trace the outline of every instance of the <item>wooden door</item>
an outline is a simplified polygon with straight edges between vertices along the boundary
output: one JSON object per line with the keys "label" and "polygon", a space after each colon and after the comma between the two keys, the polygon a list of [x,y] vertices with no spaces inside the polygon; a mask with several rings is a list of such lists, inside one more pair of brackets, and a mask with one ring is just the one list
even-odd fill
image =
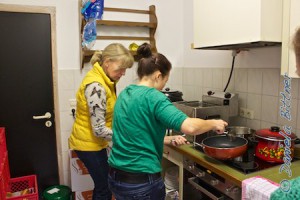
{"label": "wooden door", "polygon": [[[59,181],[55,121],[54,111],[52,59],[51,24],[50,14],[38,13],[6,12],[0,11],[0,21],[1,27],[0,36],[1,40],[0,51],[0,89],[1,93],[0,102],[0,126],[6,127],[6,133],[10,171],[12,177],[16,177],[33,174],[37,174],[40,194],[47,187],[53,185],[57,185]],[[52,115],[49,119],[33,119],[33,116],[43,116],[47,111]]]}

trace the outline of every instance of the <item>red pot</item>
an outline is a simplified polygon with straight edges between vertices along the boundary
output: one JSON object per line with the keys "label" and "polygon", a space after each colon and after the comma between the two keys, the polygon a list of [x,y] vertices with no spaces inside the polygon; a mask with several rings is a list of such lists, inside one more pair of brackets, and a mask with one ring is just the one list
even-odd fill
{"label": "red pot", "polygon": [[[255,136],[258,141],[255,152],[255,156],[259,158],[268,162],[270,162],[283,163],[286,158],[289,162],[293,159],[294,153],[294,142],[296,138],[296,134],[292,133],[288,136],[282,129],[281,131],[279,127],[273,126],[269,129],[263,129],[256,131]],[[279,133],[282,132],[282,134]],[[288,138],[289,136],[290,140]]]}

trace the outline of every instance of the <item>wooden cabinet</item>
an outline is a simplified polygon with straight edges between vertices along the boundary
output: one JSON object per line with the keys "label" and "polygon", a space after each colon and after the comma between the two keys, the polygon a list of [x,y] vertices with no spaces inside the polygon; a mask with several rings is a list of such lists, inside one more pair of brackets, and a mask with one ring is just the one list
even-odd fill
{"label": "wooden cabinet", "polygon": [[[97,40],[113,40],[114,42],[118,42],[122,43],[121,40],[136,41],[147,41],[151,44],[153,52],[157,52],[155,37],[154,38],[157,26],[157,19],[156,15],[155,6],[151,5],[148,10],[124,9],[126,8],[115,8],[105,7],[104,10],[104,16],[106,12],[122,13],[126,13],[137,14],[148,15],[149,17],[149,21],[147,22],[128,21],[108,20],[97,20],[97,27],[101,26],[122,27],[144,27],[148,29],[149,33],[147,37],[133,36],[129,33],[127,34],[130,34],[126,36],[122,35],[99,35],[97,36]],[[82,67],[85,62],[89,62],[90,59],[94,52],[94,50],[85,50],[81,48],[81,59]],[[85,25],[85,21],[81,15],[81,35],[84,25]],[[135,57],[135,53],[133,50],[132,53]]]}
{"label": "wooden cabinet", "polygon": [[283,3],[283,19],[282,38],[282,42],[281,69],[281,75],[284,75],[286,72],[290,77],[295,78],[299,78],[299,76],[295,73],[296,69],[296,61],[294,52],[292,46],[291,41],[292,43],[292,38],[295,32],[297,27],[300,27],[300,13],[298,10],[300,6],[300,1],[298,0],[284,0]]}
{"label": "wooden cabinet", "polygon": [[182,200],[183,198],[183,155],[177,152],[173,149],[170,147],[166,145],[164,145],[163,157],[167,160],[165,160],[163,159],[162,163],[163,173],[163,177],[164,175],[165,169],[175,164],[176,165],[179,167],[179,192],[179,200]]}

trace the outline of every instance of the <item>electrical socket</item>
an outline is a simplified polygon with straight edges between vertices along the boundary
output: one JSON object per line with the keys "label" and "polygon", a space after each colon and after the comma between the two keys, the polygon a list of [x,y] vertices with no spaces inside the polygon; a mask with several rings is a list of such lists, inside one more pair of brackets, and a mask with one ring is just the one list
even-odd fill
{"label": "electrical socket", "polygon": [[69,99],[70,107],[72,109],[76,109],[76,103],[77,105],[76,99]]}
{"label": "electrical socket", "polygon": [[254,111],[246,108],[240,107],[239,115],[242,117],[249,119],[254,119]]}

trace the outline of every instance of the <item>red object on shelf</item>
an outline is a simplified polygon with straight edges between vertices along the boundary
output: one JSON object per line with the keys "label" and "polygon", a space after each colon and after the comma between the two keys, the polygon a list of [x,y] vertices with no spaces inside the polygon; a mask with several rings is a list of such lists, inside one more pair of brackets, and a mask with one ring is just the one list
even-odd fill
{"label": "red object on shelf", "polygon": [[5,133],[5,129],[4,127],[0,127],[0,200],[5,200],[6,196],[6,191],[8,188],[8,183],[10,178],[10,174],[8,161],[8,157],[6,143]]}
{"label": "red object on shelf", "polygon": [[6,141],[5,133],[5,129],[4,127],[0,127],[0,162],[1,164],[4,157],[5,152],[7,152]]}
{"label": "red object on shelf", "polygon": [[[37,200],[39,199],[38,192],[38,187],[36,175],[28,175],[30,176],[26,176],[14,178],[10,179],[9,181],[7,193],[8,194],[13,194],[17,196],[8,197],[8,195],[7,195],[6,199],[9,200],[25,200],[23,199],[30,200]],[[22,194],[18,194],[19,191]]]}
{"label": "red object on shelf", "polygon": [[8,188],[8,183],[10,178],[10,174],[8,160],[7,152],[3,155],[5,155],[1,163],[0,164],[0,200],[4,200],[6,195],[6,192]]}

